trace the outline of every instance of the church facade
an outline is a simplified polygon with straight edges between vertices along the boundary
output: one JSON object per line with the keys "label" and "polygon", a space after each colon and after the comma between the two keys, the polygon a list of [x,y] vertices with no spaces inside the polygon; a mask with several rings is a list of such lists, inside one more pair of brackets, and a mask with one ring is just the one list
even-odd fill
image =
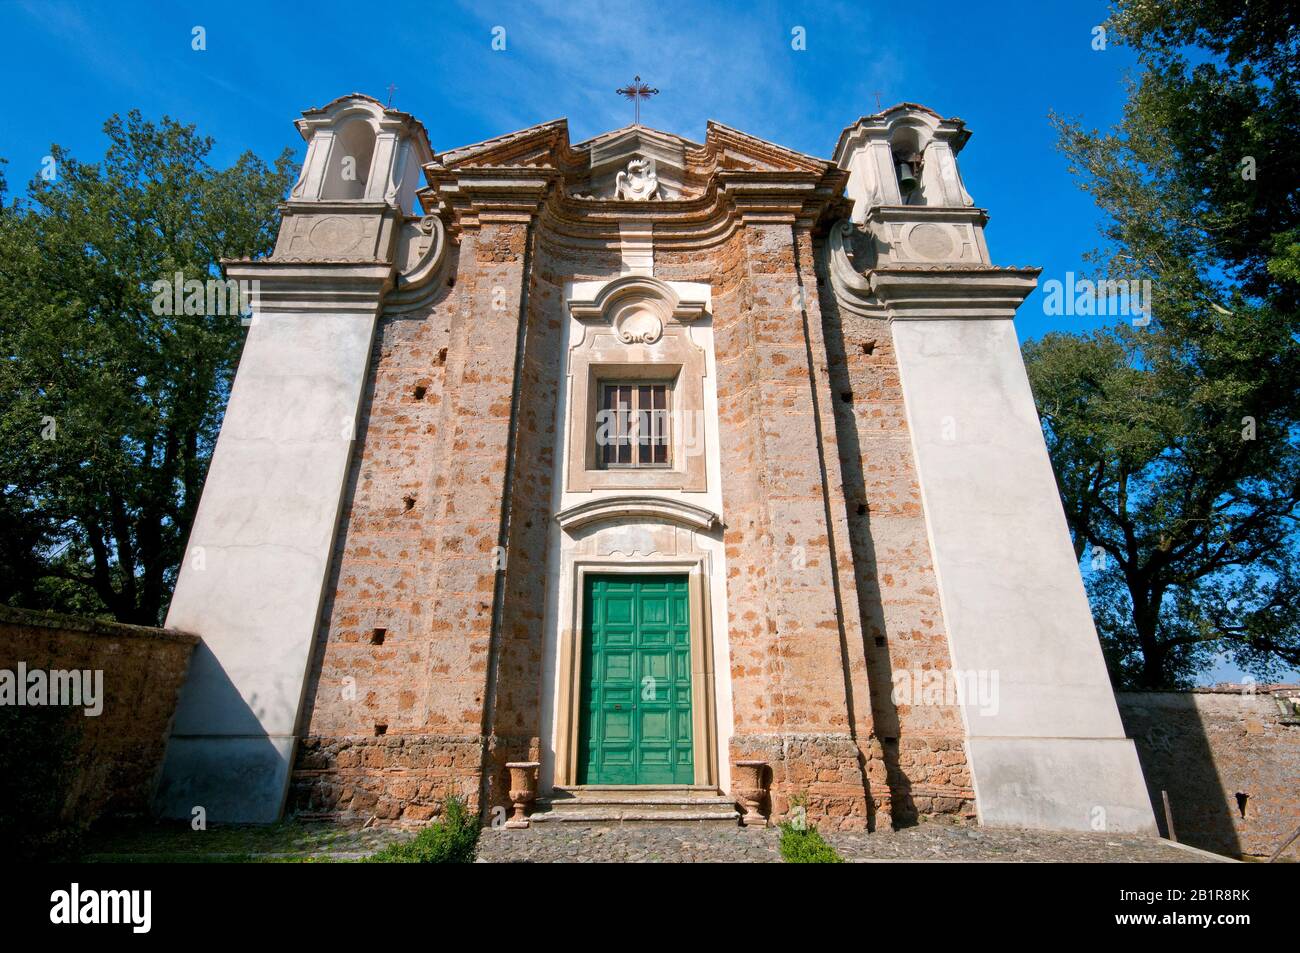
{"label": "church facade", "polygon": [[307,156],[268,259],[225,263],[229,277],[258,283],[256,308],[166,624],[202,637],[175,719],[156,799],[160,814],[187,818],[200,805],[212,820],[272,821],[284,814],[424,822],[455,792],[488,815],[511,802],[509,763],[533,763],[541,796],[697,794],[711,803],[735,798],[741,772],[759,772],[762,813],[780,818],[800,804],[818,826],[879,830],[927,817],[1044,828],[1155,831],[1133,743],[1124,737],[1020,355],[1012,318],[1038,270],[993,265],[984,238],[986,215],[965,191],[956,160],[969,135],[962,122],[907,103],[852,122],[826,159],[805,155],[713,122],[699,143],[637,124],[574,144],[562,119],[439,153],[416,118],[354,94],[303,114]]}

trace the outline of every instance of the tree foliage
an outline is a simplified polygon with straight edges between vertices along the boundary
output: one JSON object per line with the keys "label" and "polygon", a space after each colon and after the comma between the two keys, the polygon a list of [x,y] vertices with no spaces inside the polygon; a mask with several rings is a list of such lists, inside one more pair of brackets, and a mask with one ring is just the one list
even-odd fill
{"label": "tree foliage", "polygon": [[296,172],[287,149],[271,167],[249,152],[223,170],[208,163],[213,141],[166,117],[156,124],[134,112],[107,120],[108,150],[100,163],[82,163],[57,146],[52,148],[52,178],[36,175],[23,198],[10,200],[0,180],[0,410],[0,598],[9,604],[112,617],[124,622],[158,624],[164,615],[241,347],[244,331],[237,313],[155,314],[153,283],[181,274],[185,280],[218,276],[220,259],[263,255],[273,244],[277,208]]}
{"label": "tree foliage", "polygon": [[1102,133],[1054,116],[1071,169],[1105,214],[1105,246],[1091,257],[1101,278],[1151,281],[1151,321],[1146,325],[1124,324],[1087,335],[1050,334],[1025,346],[1025,356],[1076,549],[1082,561],[1112,674],[1121,684],[1145,687],[1186,686],[1219,654],[1261,679],[1300,665],[1300,573],[1296,519],[1300,492],[1300,342],[1300,111],[1298,104],[1300,9],[1291,4],[1122,0],[1113,13],[1110,28],[1139,53],[1139,65],[1119,127]]}

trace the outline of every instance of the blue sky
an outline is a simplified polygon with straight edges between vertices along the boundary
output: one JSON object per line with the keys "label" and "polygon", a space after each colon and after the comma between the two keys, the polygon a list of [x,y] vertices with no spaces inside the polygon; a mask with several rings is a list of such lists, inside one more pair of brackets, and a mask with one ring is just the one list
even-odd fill
{"label": "blue sky", "polygon": [[[7,158],[11,188],[27,182],[55,141],[87,160],[103,153],[102,122],[109,114],[135,108],[190,121],[217,140],[216,161],[225,162],[247,147],[270,159],[286,146],[304,151],[291,122],[302,110],[355,90],[386,99],[389,83],[397,85],[393,103],[424,121],[436,150],[448,149],[556,117],[567,117],[574,142],[631,122],[631,105],[613,93],[637,73],[662,91],[643,110],[644,123],[700,141],[709,118],[812,155],[829,156],[841,129],[882,102],[915,101],[966,121],[975,134],[960,159],[969,192],[992,216],[987,238],[996,263],[1044,266],[1044,279],[1082,270],[1081,255],[1097,243],[1097,211],[1069,176],[1046,118],[1051,109],[1101,127],[1118,121],[1131,54],[1120,47],[1092,50],[1092,29],[1105,18],[1106,4],[1089,0],[998,3],[943,2],[650,4],[584,0],[540,3],[174,2],[0,0],[0,33],[8,40],[0,71],[15,96],[0,125],[0,156]],[[1044,316],[1039,291],[1021,309],[1020,334],[1031,338],[1055,327],[1077,331],[1089,318]],[[195,25],[206,30],[206,51],[190,49]],[[506,28],[506,51],[490,47],[495,26]],[[806,30],[806,51],[791,49],[795,26]]]}
{"label": "blue sky", "polygon": [[[104,118],[134,108],[191,122],[217,142],[214,160],[224,164],[246,148],[270,159],[287,146],[304,153],[292,122],[302,110],[355,90],[386,99],[389,83],[397,86],[392,103],[423,120],[436,150],[445,150],[556,117],[567,117],[574,142],[631,122],[631,105],[613,92],[638,74],[662,91],[643,109],[643,123],[701,141],[709,118],[803,152],[828,157],[843,126],[883,105],[909,100],[964,119],[974,134],[959,160],[968,191],[991,215],[987,239],[996,264],[1042,266],[1044,280],[1085,270],[1081,256],[1098,243],[1098,211],[1069,175],[1046,117],[1051,109],[1101,128],[1118,122],[1133,55],[1119,46],[1093,50],[1093,30],[1106,16],[1107,4],[1093,0],[990,3],[928,2],[649,4],[588,0],[517,3],[383,2],[85,2],[0,0],[0,34],[7,39],[0,76],[15,93],[0,122],[0,148],[12,189],[35,175],[54,141],[86,160],[102,156]],[[1102,319],[1045,316],[1039,290],[1022,307],[1016,322],[1023,340],[1056,329],[1078,331]],[[506,51],[492,50],[493,28],[505,27]],[[193,27],[205,28],[206,50],[192,50]],[[806,50],[791,49],[793,28],[804,27]],[[1210,674],[1211,680],[1235,674],[1223,668]]]}

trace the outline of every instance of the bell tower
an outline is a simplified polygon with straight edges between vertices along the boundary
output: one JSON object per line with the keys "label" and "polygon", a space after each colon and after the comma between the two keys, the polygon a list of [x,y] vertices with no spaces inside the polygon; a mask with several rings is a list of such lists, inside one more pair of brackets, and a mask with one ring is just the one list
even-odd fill
{"label": "bell tower", "polygon": [[290,195],[291,202],[351,200],[386,203],[408,212],[414,210],[421,166],[432,157],[422,125],[411,115],[382,107],[377,100],[356,94],[338,99],[323,107],[308,110],[294,125],[309,145],[301,174]]}
{"label": "bell tower", "polygon": [[442,250],[441,228],[413,216],[423,163],[432,158],[425,131],[417,119],[356,93],[306,112],[296,125],[308,145],[302,173],[284,206],[275,250],[267,260],[223,262],[228,277],[253,284],[254,311],[166,623],[201,637],[175,716],[155,805],[164,817],[191,818],[200,807],[212,822],[271,822],[281,815],[294,754],[295,737],[379,312],[395,287],[404,288],[413,272],[428,271]]}
{"label": "bell tower", "polygon": [[926,108],[905,103],[880,114],[860,119],[842,133],[834,157],[837,164],[850,173],[847,194],[853,201],[852,221],[871,237],[870,254],[880,265],[936,262],[988,265],[990,261],[983,230],[988,218],[984,210],[976,208],[961,179],[955,158],[970,135],[961,119],[943,119]]}
{"label": "bell tower", "polygon": [[965,747],[981,822],[992,826],[1155,832],[1154,819],[1133,743],[1124,735],[1020,351],[1013,320],[1017,308],[1036,284],[1038,269],[993,266],[984,238],[987,212],[974,206],[958,171],[956,156],[970,136],[962,122],[906,102],[853,123],[841,134],[833,160],[850,174],[846,193],[854,201],[851,218],[832,228],[826,244],[827,267],[841,312],[889,324],[954,673],[960,682],[997,685],[992,699],[958,698],[966,735]]}

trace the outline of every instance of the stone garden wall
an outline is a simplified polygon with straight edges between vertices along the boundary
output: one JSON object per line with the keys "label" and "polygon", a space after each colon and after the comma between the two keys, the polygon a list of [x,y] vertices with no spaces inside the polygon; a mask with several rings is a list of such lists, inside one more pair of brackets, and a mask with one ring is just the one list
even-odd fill
{"label": "stone garden wall", "polygon": [[[37,824],[43,814],[58,813],[66,823],[84,826],[100,817],[147,814],[179,692],[198,638],[182,632],[12,609],[0,605],[0,733],[5,753],[0,756],[6,777],[1,811]],[[49,678],[51,670],[90,676],[73,679]],[[25,688],[24,705],[17,704],[17,693]]]}
{"label": "stone garden wall", "polygon": [[[1265,691],[1200,690],[1192,692],[1121,692],[1116,695],[1127,734],[1134,739],[1162,835],[1168,836],[1161,791],[1168,792],[1175,831],[1180,842],[1230,856],[1269,856],[1300,826],[1300,718],[1281,697]],[[1300,854],[1300,841],[1287,850],[1293,860]]]}

